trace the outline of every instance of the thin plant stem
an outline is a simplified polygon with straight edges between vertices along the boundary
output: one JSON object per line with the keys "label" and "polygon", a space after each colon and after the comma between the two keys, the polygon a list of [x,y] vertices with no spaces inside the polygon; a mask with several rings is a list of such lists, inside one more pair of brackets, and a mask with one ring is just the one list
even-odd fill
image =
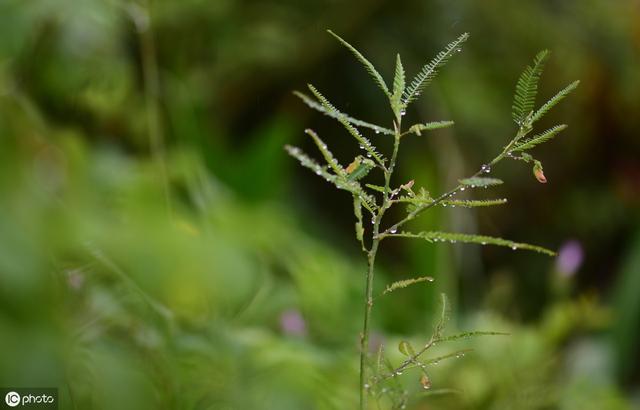
{"label": "thin plant stem", "polygon": [[373,285],[375,270],[375,263],[379,244],[382,238],[378,235],[382,219],[386,210],[390,207],[392,198],[390,186],[391,177],[394,171],[398,155],[401,132],[401,119],[397,116],[397,121],[394,125],[394,144],[392,156],[390,160],[389,166],[383,169],[385,181],[382,206],[374,218],[372,241],[371,247],[368,253],[368,268],[366,278],[363,326],[361,341],[360,364],[360,406],[361,410],[366,410],[368,397],[367,386],[369,378],[368,374],[367,359],[369,351],[370,327],[371,315],[374,303],[373,292]]}
{"label": "thin plant stem", "polygon": [[160,114],[160,82],[155,43],[153,34],[149,0],[143,0],[143,7],[130,7],[130,13],[139,38],[143,76],[146,114],[148,127],[150,150],[161,180],[168,214],[172,215],[172,209],[167,169],[165,158],[164,134]]}

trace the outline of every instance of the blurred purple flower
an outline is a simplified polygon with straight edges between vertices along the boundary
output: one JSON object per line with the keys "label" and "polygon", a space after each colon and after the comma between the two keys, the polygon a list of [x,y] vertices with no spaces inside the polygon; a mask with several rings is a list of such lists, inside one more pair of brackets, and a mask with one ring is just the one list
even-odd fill
{"label": "blurred purple flower", "polygon": [[85,277],[81,269],[66,270],[67,278],[67,282],[69,287],[77,291],[81,289],[85,282]]}
{"label": "blurred purple flower", "polygon": [[370,336],[369,349],[371,353],[377,353],[381,346],[383,346],[386,341],[384,335],[378,332],[373,331]]}
{"label": "blurred purple flower", "polygon": [[298,310],[293,309],[289,309],[281,313],[280,318],[280,326],[283,333],[287,335],[301,337],[307,334],[306,322]]}
{"label": "blurred purple flower", "polygon": [[569,240],[562,245],[558,252],[555,265],[556,265],[556,269],[562,276],[569,277],[574,275],[581,265],[584,258],[584,252],[580,242],[573,240]]}

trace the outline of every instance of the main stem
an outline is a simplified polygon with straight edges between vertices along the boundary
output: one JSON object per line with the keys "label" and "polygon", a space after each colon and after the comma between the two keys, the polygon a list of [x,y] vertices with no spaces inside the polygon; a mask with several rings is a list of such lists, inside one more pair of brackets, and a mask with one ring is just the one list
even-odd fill
{"label": "main stem", "polygon": [[[368,269],[366,279],[364,318],[363,329],[361,337],[360,368],[360,409],[365,410],[367,407],[367,400],[368,396],[367,387],[368,376],[367,365],[367,357],[369,350],[369,338],[370,332],[369,327],[373,302],[373,286],[375,259],[377,254],[379,242],[378,239],[372,241],[372,246],[368,253]],[[373,229],[377,234],[377,220]]]}
{"label": "main stem", "polygon": [[379,232],[382,219],[386,210],[390,207],[392,197],[390,187],[390,180],[395,167],[398,152],[401,133],[400,125],[401,121],[400,115],[396,115],[396,119],[393,151],[389,167],[384,170],[385,186],[383,197],[383,203],[374,219],[372,234],[372,242],[371,247],[367,254],[368,268],[366,278],[364,314],[363,328],[361,336],[360,367],[360,410],[366,410],[368,396],[367,385],[369,377],[368,373],[367,358],[369,351],[370,324],[373,305],[373,286],[375,263],[377,253],[380,241]]}

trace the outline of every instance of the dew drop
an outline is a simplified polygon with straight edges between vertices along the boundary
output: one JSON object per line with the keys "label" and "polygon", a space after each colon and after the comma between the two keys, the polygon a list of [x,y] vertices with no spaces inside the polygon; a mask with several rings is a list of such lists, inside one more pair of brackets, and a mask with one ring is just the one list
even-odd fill
{"label": "dew drop", "polygon": [[397,227],[391,227],[393,228],[389,228],[391,229],[389,230],[391,234],[395,234],[397,231]]}
{"label": "dew drop", "polygon": [[379,134],[380,132],[380,130],[376,128],[374,131],[375,131],[375,134]]}
{"label": "dew drop", "polygon": [[483,164],[481,168],[481,171],[485,173],[489,173],[491,172],[491,168],[490,165],[484,164]]}
{"label": "dew drop", "polygon": [[403,109],[400,113],[401,116],[405,116],[406,115],[406,111],[404,110]]}
{"label": "dew drop", "polygon": [[364,388],[367,389],[371,388],[370,387],[370,385],[368,384],[364,384]]}
{"label": "dew drop", "polygon": [[465,187],[461,187],[460,190],[463,191],[465,190]]}
{"label": "dew drop", "polygon": [[518,248],[516,247],[518,246],[515,245],[511,246],[512,251],[513,250],[516,250]]}
{"label": "dew drop", "polygon": [[360,149],[364,149],[364,145],[360,144],[359,147]]}
{"label": "dew drop", "polygon": [[399,376],[402,375],[402,371],[396,371],[395,375]]}

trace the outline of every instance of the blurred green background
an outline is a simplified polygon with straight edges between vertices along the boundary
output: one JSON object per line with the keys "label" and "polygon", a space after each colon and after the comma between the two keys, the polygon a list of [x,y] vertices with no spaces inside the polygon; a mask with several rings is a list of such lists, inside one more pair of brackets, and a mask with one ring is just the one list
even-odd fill
{"label": "blurred green background", "polygon": [[[486,233],[560,250],[557,259],[499,248],[397,241],[383,244],[377,286],[416,275],[432,275],[437,281],[379,299],[374,312],[374,339],[384,344],[394,361],[398,340],[424,341],[429,337],[441,291],[454,302],[452,330],[510,331],[512,336],[459,342],[475,352],[431,369],[433,385],[448,394],[421,392],[418,373],[407,372],[400,380],[412,396],[409,409],[629,409],[640,406],[640,83],[640,1],[632,0],[457,1],[223,0],[141,1],[107,0],[1,0],[0,5],[0,387],[56,386],[64,409],[353,409],[357,402],[357,347],[362,311],[364,261],[354,238],[351,199],[300,167],[281,148],[287,142],[315,152],[302,132],[307,126],[317,130],[344,164],[357,153],[357,146],[335,122],[306,108],[290,92],[312,81],[334,104],[355,116],[388,126],[391,118],[383,97],[351,55],[324,32],[330,27],[360,49],[388,79],[393,73],[395,53],[400,52],[410,76],[462,31],[472,33],[463,53],[453,59],[407,115],[408,121],[455,120],[456,127],[408,139],[400,155],[399,184],[411,179],[438,194],[497,153],[515,132],[510,113],[512,90],[522,69],[541,48],[554,53],[542,79],[539,102],[576,78],[582,81],[578,91],[545,118],[541,128],[564,122],[571,126],[553,142],[536,151],[550,183],[541,186],[521,163],[502,163],[492,173],[506,182],[486,196],[509,198],[508,206],[477,211],[438,209],[414,223],[414,228]],[[385,149],[385,137],[371,136]]]}

